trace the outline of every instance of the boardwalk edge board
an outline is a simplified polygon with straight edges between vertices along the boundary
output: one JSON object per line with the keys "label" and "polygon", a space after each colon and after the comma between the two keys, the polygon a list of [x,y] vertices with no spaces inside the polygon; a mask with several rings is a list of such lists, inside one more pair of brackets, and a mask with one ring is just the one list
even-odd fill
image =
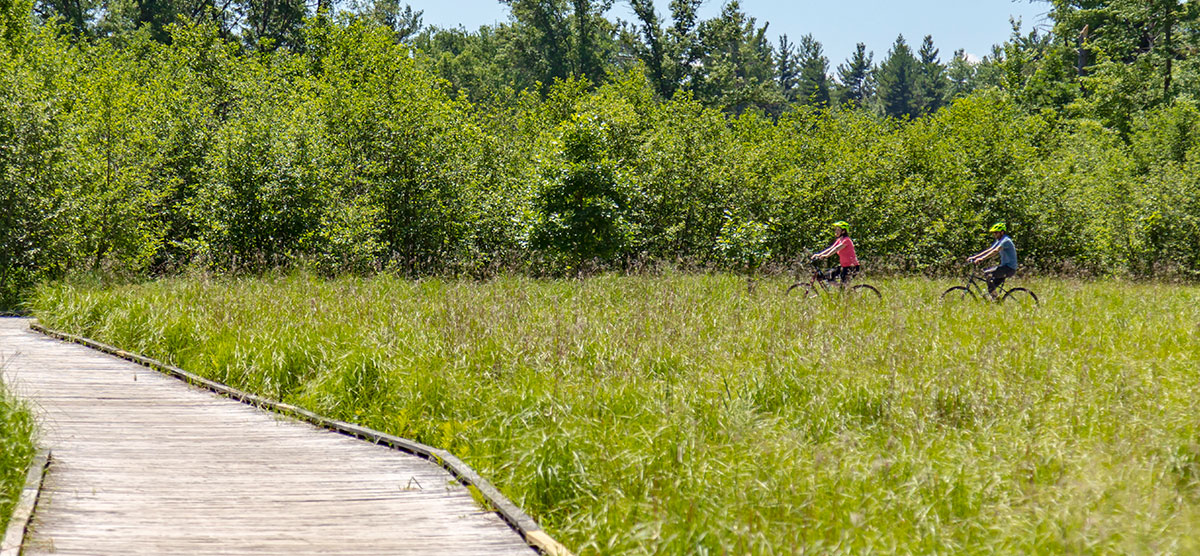
{"label": "boardwalk edge board", "polygon": [[8,525],[0,542],[0,556],[19,556],[23,546],[24,538],[28,525],[38,501],[46,470],[50,462],[51,453],[47,448],[38,452],[31,461],[24,485]]}
{"label": "boardwalk edge board", "polygon": [[[506,498],[502,493],[466,464],[448,451],[365,427],[325,417],[293,405],[282,403],[240,390],[150,358],[89,339],[48,328],[35,321],[29,324],[32,330],[63,341],[79,344],[150,368],[249,405],[292,416],[320,427],[415,455],[431,461],[449,471],[459,482],[476,490],[494,511],[522,536],[526,543],[549,556],[573,556],[569,550],[542,530],[535,520]],[[0,556],[11,556],[5,551]]]}

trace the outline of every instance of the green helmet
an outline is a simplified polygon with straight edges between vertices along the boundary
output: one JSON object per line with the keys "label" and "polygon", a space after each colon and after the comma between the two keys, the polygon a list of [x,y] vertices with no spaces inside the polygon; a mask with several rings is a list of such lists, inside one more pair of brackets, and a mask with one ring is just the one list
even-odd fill
{"label": "green helmet", "polygon": [[1006,225],[1002,222],[996,223],[989,228],[989,232],[1006,232]]}
{"label": "green helmet", "polygon": [[849,225],[847,222],[843,221],[838,221],[834,223],[831,226],[840,228],[844,230],[848,230],[849,229]]}

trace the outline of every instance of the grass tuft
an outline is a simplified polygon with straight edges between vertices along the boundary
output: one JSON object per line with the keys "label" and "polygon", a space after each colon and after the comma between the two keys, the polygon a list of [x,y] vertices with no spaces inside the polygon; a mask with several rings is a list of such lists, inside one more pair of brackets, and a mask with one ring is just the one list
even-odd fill
{"label": "grass tuft", "polygon": [[12,396],[0,380],[0,538],[5,533],[9,519],[23,489],[28,467],[35,453],[34,438],[34,419],[26,404]]}

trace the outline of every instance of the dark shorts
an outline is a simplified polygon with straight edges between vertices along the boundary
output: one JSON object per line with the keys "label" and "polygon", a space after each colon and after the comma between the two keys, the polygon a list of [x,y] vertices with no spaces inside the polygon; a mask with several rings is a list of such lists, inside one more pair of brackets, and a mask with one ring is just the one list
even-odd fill
{"label": "dark shorts", "polygon": [[854,266],[834,268],[829,271],[828,280],[831,281],[840,281],[844,283],[849,281],[856,276],[860,272],[860,268],[859,264]]}
{"label": "dark shorts", "polygon": [[993,291],[1004,283],[1006,279],[1015,275],[1016,269],[1005,266],[1000,266],[986,269],[984,273],[987,278],[989,292]]}

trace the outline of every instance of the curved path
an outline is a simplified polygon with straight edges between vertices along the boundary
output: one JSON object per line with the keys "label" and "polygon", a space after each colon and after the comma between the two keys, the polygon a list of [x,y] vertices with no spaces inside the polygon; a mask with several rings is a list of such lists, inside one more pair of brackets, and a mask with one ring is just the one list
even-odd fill
{"label": "curved path", "polygon": [[17,396],[30,400],[40,419],[39,444],[53,451],[52,461],[22,554],[288,554],[461,554],[530,556],[536,553],[499,517],[478,507],[467,490],[443,469],[423,459],[267,413],[187,384],[136,364],[32,332],[26,319],[0,318],[0,372]]}

